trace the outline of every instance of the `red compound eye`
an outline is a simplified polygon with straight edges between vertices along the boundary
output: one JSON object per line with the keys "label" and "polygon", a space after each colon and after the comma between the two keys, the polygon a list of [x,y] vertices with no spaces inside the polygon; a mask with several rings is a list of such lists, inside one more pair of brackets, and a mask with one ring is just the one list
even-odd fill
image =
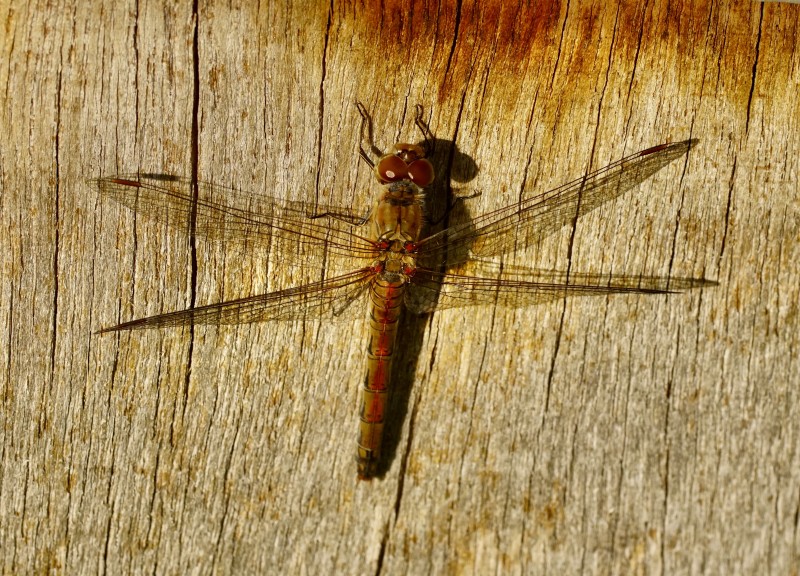
{"label": "red compound eye", "polygon": [[408,167],[402,159],[396,155],[387,155],[382,158],[376,166],[376,171],[380,180],[384,182],[393,182],[408,179]]}
{"label": "red compound eye", "polygon": [[415,161],[410,164],[407,169],[411,180],[420,187],[424,187],[430,185],[433,181],[435,176],[433,166],[428,160],[423,158]]}

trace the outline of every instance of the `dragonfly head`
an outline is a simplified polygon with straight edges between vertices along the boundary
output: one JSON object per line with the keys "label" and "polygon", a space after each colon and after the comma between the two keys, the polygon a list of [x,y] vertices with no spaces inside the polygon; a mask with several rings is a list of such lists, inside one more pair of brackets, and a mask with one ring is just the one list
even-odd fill
{"label": "dragonfly head", "polygon": [[394,151],[381,157],[375,166],[375,173],[380,183],[385,184],[406,180],[410,180],[420,187],[426,187],[433,182],[435,174],[431,163],[425,156],[424,148],[415,144],[399,143],[394,145]]}

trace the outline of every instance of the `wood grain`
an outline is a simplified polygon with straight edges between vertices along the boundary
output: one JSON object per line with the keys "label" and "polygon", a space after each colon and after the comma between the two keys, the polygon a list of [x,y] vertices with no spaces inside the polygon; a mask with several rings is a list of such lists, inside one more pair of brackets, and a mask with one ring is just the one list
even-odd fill
{"label": "wood grain", "polygon": [[[793,573],[800,562],[800,315],[800,261],[798,5],[781,3],[541,2],[532,7],[503,2],[233,3],[99,3],[1,1],[0,259],[0,381],[3,393],[0,433],[0,570],[4,573],[578,573]],[[413,108],[421,102],[437,139],[438,186],[430,210],[442,211],[448,193],[481,193],[463,204],[473,216],[563,183],[625,155],[664,142],[699,137],[700,145],[637,188],[505,263],[553,270],[713,279],[720,285],[675,295],[570,298],[529,308],[478,307],[404,318],[387,474],[373,482],[357,482],[354,462],[357,392],[365,367],[363,317],[331,325],[305,322],[96,335],[95,330],[133,318],[296,285],[315,272],[287,269],[255,249],[226,250],[102,201],[85,179],[136,170],[185,175],[271,196],[367,209],[377,189],[358,155],[358,98],[372,113],[379,146],[414,138]]]}

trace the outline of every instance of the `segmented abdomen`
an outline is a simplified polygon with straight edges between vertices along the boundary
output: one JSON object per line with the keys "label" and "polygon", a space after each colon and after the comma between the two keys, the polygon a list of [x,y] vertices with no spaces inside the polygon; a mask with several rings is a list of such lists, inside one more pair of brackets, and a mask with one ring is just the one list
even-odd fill
{"label": "segmented abdomen", "polygon": [[405,285],[402,281],[398,282],[388,281],[377,275],[370,288],[370,303],[368,359],[368,368],[362,391],[362,397],[359,411],[360,421],[358,444],[358,473],[360,478],[369,478],[376,473],[380,458],[386,406],[391,382],[391,368],[395,341]]}

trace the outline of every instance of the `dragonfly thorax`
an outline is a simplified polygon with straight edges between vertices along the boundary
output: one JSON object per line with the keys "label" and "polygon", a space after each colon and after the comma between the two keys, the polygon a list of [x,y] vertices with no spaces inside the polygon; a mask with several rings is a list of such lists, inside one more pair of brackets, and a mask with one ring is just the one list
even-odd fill
{"label": "dragonfly thorax", "polygon": [[415,244],[419,239],[423,222],[423,194],[413,182],[403,181],[386,185],[372,214],[372,234],[380,250],[385,250],[405,253],[405,246]]}
{"label": "dragonfly thorax", "polygon": [[373,264],[372,268],[377,273],[387,282],[398,283],[405,283],[413,275],[416,268],[416,256],[414,252],[409,251],[409,248],[416,249],[416,244],[401,237],[396,237],[393,239],[380,239],[379,244],[383,249],[379,256]]}

